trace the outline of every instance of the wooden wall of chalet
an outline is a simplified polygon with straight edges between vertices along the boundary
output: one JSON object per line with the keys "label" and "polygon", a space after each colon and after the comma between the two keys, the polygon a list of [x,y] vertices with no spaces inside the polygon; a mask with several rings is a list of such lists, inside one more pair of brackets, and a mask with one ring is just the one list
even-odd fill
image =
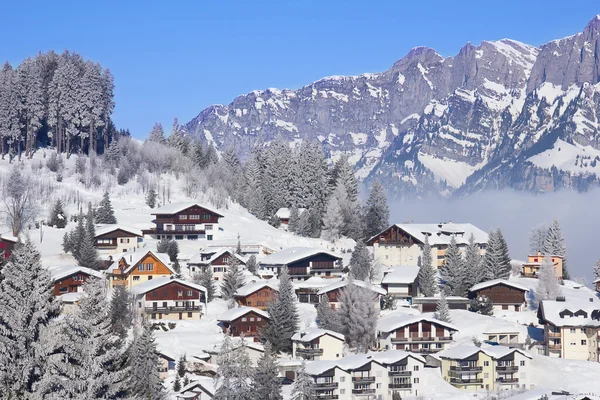
{"label": "wooden wall of chalet", "polygon": [[525,302],[525,291],[515,288],[507,286],[502,284],[499,284],[494,286],[482,289],[474,293],[471,293],[471,298],[482,295],[486,296],[491,299],[494,304],[513,304],[517,305]]}
{"label": "wooden wall of chalet", "polygon": [[[245,315],[231,322],[228,327],[232,336],[239,336],[243,332],[244,336],[258,336],[262,329],[266,326],[267,320],[263,317],[253,312],[250,312]],[[242,321],[242,318],[246,318],[246,321]],[[250,326],[250,331],[246,330]],[[251,321],[251,318],[254,318],[254,321]],[[256,320],[261,317],[260,321]]]}
{"label": "wooden wall of chalet", "polygon": [[378,236],[371,239],[366,243],[371,246],[375,243],[379,243],[380,245],[389,244],[396,244],[394,245],[402,244],[407,246],[411,246],[415,243],[413,237],[402,230],[396,226],[392,226]]}
{"label": "wooden wall of chalet", "polygon": [[120,229],[117,229],[117,230],[109,232],[105,234],[96,236],[96,239],[112,239],[130,237],[137,238],[137,235],[134,234]]}
{"label": "wooden wall of chalet", "polygon": [[[196,289],[186,286],[177,282],[170,282],[170,283],[146,293],[146,301],[161,300],[197,300],[201,298],[202,293]],[[188,295],[188,290],[192,290],[192,296]],[[178,296],[178,291],[182,291],[182,296]]]}
{"label": "wooden wall of chalet", "polygon": [[326,254],[318,254],[307,258],[293,263],[287,264],[289,269],[301,267],[308,267],[310,262],[316,263],[317,262],[330,263],[332,270],[335,266],[335,262],[337,261],[337,258]]}
{"label": "wooden wall of chalet", "polygon": [[[218,223],[220,216],[212,212],[201,207],[195,206],[191,207],[175,214],[160,214],[156,215],[156,223],[159,224],[169,223],[176,224],[214,224]],[[189,217],[186,219],[180,219],[179,216],[181,215],[200,215],[200,219],[190,220]],[[208,215],[211,217],[208,219],[203,219],[202,215]]]}
{"label": "wooden wall of chalet", "polygon": [[[89,275],[85,273],[79,272],[65,278],[55,281],[54,284],[53,294],[56,296],[72,292],[78,292],[80,287],[89,277]],[[82,277],[82,280],[75,280],[75,277]],[[59,290],[62,288],[67,288],[67,292]]]}
{"label": "wooden wall of chalet", "polygon": [[262,310],[266,310],[269,304],[273,299],[278,292],[275,290],[267,286],[262,288],[255,292],[247,296],[242,296],[237,298],[239,304],[243,306],[248,306],[258,308]]}
{"label": "wooden wall of chalet", "polygon": [[[226,252],[212,262],[211,265],[216,266],[221,266],[228,265],[228,261],[225,260],[230,259],[235,256],[230,252]],[[243,265],[245,265],[242,261],[238,259],[238,262]]]}
{"label": "wooden wall of chalet", "polygon": [[15,243],[11,241],[5,240],[0,238],[0,254],[3,258],[7,258],[11,255],[15,245]]}

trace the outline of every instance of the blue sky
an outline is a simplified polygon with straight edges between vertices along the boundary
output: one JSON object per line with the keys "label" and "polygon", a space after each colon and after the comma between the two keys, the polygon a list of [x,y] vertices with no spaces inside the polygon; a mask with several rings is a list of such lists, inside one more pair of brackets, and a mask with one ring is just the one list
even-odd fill
{"label": "blue sky", "polygon": [[351,75],[385,70],[415,46],[424,45],[435,49],[444,56],[454,55],[468,40],[477,45],[483,40],[493,40],[507,37],[535,45],[579,32],[600,10],[597,0],[578,0],[575,7],[567,7],[563,1],[554,0],[504,1],[411,1],[276,1],[111,1],[27,1],[5,0],[0,2],[0,34],[3,39],[0,48],[0,59],[17,64],[24,58],[40,51],[69,49],[99,62],[114,73],[116,109],[113,118],[118,128],[129,128],[135,137],[144,138],[156,120],[170,128],[174,116],[185,123],[210,104],[230,102],[235,96],[252,90],[270,87],[297,88],[327,75]]}

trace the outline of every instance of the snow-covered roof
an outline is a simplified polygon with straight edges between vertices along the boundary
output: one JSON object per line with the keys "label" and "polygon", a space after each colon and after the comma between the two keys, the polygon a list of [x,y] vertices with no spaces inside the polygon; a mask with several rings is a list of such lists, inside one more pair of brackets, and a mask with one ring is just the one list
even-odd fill
{"label": "snow-covered roof", "polygon": [[51,279],[54,281],[60,280],[76,273],[84,273],[90,276],[100,278],[104,277],[103,273],[92,269],[80,266],[67,266],[61,268],[55,269],[50,271],[51,275]]}
{"label": "snow-covered roof", "polygon": [[[544,300],[540,302],[539,311],[543,320],[555,326],[560,327],[568,326],[571,327],[578,327],[582,326],[591,327],[600,327],[600,302],[596,296],[590,296],[589,301],[573,300],[560,301],[550,300]],[[576,317],[575,313],[582,314]]]}
{"label": "snow-covered roof", "polygon": [[259,309],[252,307],[243,306],[241,307],[233,308],[228,310],[219,316],[218,320],[228,322],[233,321],[251,312],[253,312],[259,315],[268,319],[269,315],[268,313]]}
{"label": "snow-covered roof", "polygon": [[295,262],[320,254],[326,254],[337,259],[341,259],[341,256],[328,250],[323,248],[307,247],[291,247],[293,248],[288,248],[267,256],[262,259],[260,263],[264,265],[283,265]]}
{"label": "snow-covered roof", "polygon": [[[212,398],[216,390],[213,378],[205,377],[200,377],[199,381],[194,381],[183,387],[177,396],[181,397],[192,390],[198,387]],[[191,395],[196,396],[194,393],[190,393]],[[192,398],[194,397],[189,397]]]}
{"label": "snow-covered roof", "polygon": [[[412,301],[414,305],[415,304],[419,304],[439,301],[439,297],[413,297]],[[469,298],[458,296],[446,296],[446,301],[449,302],[470,302]]]}
{"label": "snow-covered roof", "polygon": [[141,237],[143,236],[141,230],[136,229],[117,224],[109,224],[107,225],[101,225],[96,228],[96,237],[112,232],[117,230],[121,230],[132,234]]}
{"label": "snow-covered roof", "polygon": [[[361,280],[353,280],[353,283],[357,286],[368,289],[379,294],[384,295],[388,292],[381,287],[367,283]],[[337,282],[327,286],[319,290],[318,295],[321,295],[340,288],[344,287],[348,284],[349,280],[341,280]]]}
{"label": "snow-covered roof", "polygon": [[600,282],[600,278],[596,279],[592,282],[595,284],[599,282]]}
{"label": "snow-covered roof", "polygon": [[[479,244],[484,244],[488,242],[488,234],[470,223],[450,223],[428,224],[417,224],[409,223],[392,225],[404,231],[415,239],[420,243],[424,243],[425,235],[428,235],[430,245],[434,246],[443,245],[449,245],[452,235],[456,237],[456,242],[460,245],[466,245],[472,233],[475,238],[475,242]],[[369,239],[369,241],[380,236],[382,232]]]}
{"label": "snow-covered roof", "polygon": [[4,233],[0,234],[0,239],[11,242],[16,243],[19,241],[19,238],[18,238],[7,232],[8,233]]}
{"label": "snow-covered roof", "polygon": [[334,331],[317,328],[314,328],[306,330],[297,332],[290,338],[294,341],[303,342],[310,342],[315,339],[325,335],[329,335],[342,341],[346,340],[345,339],[345,335],[341,334]]}
{"label": "snow-covered roof", "polygon": [[222,215],[214,210],[203,205],[199,203],[193,202],[183,202],[179,203],[173,203],[167,204],[154,210],[151,214],[153,215],[170,214],[175,214],[182,211],[194,206],[202,208],[212,213],[223,217]]}
{"label": "snow-covered roof", "polygon": [[59,299],[64,303],[75,303],[79,301],[84,294],[83,292],[70,292],[58,296]]}
{"label": "snow-covered roof", "polygon": [[269,287],[274,290],[278,292],[278,286],[275,282],[269,281],[257,281],[259,282],[250,283],[245,285],[241,287],[235,292],[234,296],[247,296],[265,287]]}
{"label": "snow-covered roof", "polygon": [[470,288],[470,292],[475,292],[483,289],[498,285],[504,285],[521,290],[528,292],[529,288],[526,286],[509,280],[503,279],[496,279],[479,283]]}
{"label": "snow-covered roof", "polygon": [[420,267],[416,266],[399,266],[391,268],[391,272],[388,272],[384,277],[381,283],[384,284],[409,284],[413,283],[416,279],[420,269]]}
{"label": "snow-covered roof", "polygon": [[[225,248],[219,248],[217,249],[205,250],[192,256],[187,262],[188,265],[209,265],[224,254],[226,252],[235,257],[243,264],[245,265],[247,261],[246,258],[236,253],[232,250]],[[212,254],[212,256],[208,259],[201,260],[204,256]]]}
{"label": "snow-covered roof", "polygon": [[423,321],[440,325],[454,331],[458,331],[458,328],[452,324],[442,321],[423,315],[412,315],[401,312],[396,312],[387,315],[379,319],[377,325],[377,329],[382,332],[391,332],[397,329],[405,326]]}
{"label": "snow-covered roof", "polygon": [[130,290],[131,293],[140,295],[161,287],[166,285],[170,283],[177,283],[200,291],[206,293],[207,289],[203,286],[187,281],[181,279],[177,279],[168,277],[160,277],[139,284],[132,287]]}
{"label": "snow-covered roof", "polygon": [[[291,214],[291,209],[287,208],[280,208],[276,213],[275,215],[281,219],[289,219]],[[306,209],[304,208],[300,208],[298,209],[299,215],[303,213]]]}
{"label": "snow-covered roof", "polygon": [[412,353],[399,350],[388,350],[390,351],[378,352],[373,352],[365,354],[360,354],[348,356],[338,360],[316,361],[306,364],[306,372],[311,375],[319,375],[333,368],[338,368],[345,371],[353,370],[361,367],[370,362],[375,362],[384,365],[394,364],[409,357],[411,357],[425,365],[425,360],[422,356]]}
{"label": "snow-covered roof", "polygon": [[441,358],[460,360],[467,358],[481,351],[494,359],[499,359],[511,354],[517,352],[528,358],[532,358],[530,354],[517,348],[511,348],[504,346],[484,346],[478,347],[474,345],[459,345],[442,351],[436,354]]}
{"label": "snow-covered roof", "polygon": [[170,265],[170,260],[167,254],[163,253],[159,253],[155,251],[143,248],[132,252],[123,253],[119,259],[124,259],[128,266],[129,267],[125,270],[125,274],[131,271],[148,253],[150,253],[163,264],[173,273],[175,272]]}
{"label": "snow-covered roof", "polygon": [[296,289],[313,289],[322,288],[341,281],[343,278],[323,278],[318,276],[314,276],[304,281],[298,281],[293,283]]}

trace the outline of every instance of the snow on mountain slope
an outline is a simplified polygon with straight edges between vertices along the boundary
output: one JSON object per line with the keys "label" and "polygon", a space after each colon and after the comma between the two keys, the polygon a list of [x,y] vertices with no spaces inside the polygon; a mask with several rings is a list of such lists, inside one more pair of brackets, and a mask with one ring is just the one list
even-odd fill
{"label": "snow on mountain slope", "polygon": [[472,166],[465,162],[456,161],[451,159],[440,159],[428,154],[420,153],[418,155],[418,160],[435,175],[436,181],[443,180],[447,181],[452,186],[455,188],[462,186],[465,182],[467,177],[471,175],[474,171],[478,169],[477,166]]}
{"label": "snow on mountain slope", "polygon": [[558,139],[550,149],[531,157],[527,160],[541,168],[548,169],[554,166],[560,170],[570,172],[574,174],[580,174],[591,173],[600,175],[600,164],[597,163],[600,161],[600,151],[590,146],[583,146],[576,144],[570,144],[560,139]]}

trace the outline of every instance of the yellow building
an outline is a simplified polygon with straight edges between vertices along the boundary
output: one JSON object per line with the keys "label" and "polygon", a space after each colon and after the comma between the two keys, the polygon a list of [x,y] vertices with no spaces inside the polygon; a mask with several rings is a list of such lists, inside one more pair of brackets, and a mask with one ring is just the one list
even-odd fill
{"label": "yellow building", "polygon": [[528,255],[528,262],[523,264],[523,269],[522,273],[524,277],[537,278],[542,262],[545,257],[549,258],[555,267],[557,278],[562,279],[563,273],[563,260],[562,256],[554,255],[543,256],[539,251],[537,255]]}
{"label": "yellow building", "polygon": [[169,257],[165,254],[155,252],[146,249],[142,249],[137,251],[129,253],[124,253],[118,261],[116,267],[111,267],[109,275],[111,288],[116,286],[123,285],[129,289],[138,284],[160,277],[169,277],[176,272],[169,266],[170,262]]}

